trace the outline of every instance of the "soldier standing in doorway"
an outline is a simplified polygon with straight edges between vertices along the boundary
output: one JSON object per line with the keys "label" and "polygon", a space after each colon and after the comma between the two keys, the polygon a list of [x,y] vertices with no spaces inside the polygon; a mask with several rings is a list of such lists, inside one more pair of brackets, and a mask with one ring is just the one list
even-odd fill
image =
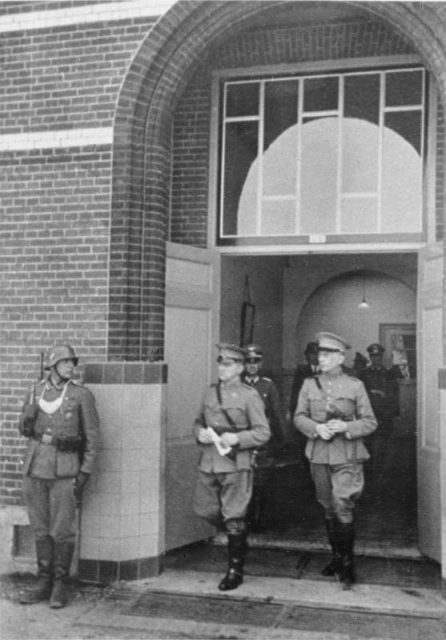
{"label": "soldier standing in doorway", "polygon": [[271,431],[271,438],[266,444],[259,448],[256,455],[255,466],[253,496],[249,507],[249,519],[252,525],[258,528],[262,526],[262,518],[265,502],[265,488],[272,483],[271,471],[274,467],[276,457],[284,440],[284,430],[280,397],[276,386],[270,378],[260,375],[263,362],[263,351],[258,345],[250,344],[245,347],[248,353],[245,360],[245,370],[242,376],[242,381],[257,390],[265,405],[265,412]]}
{"label": "soldier standing in doorway", "polygon": [[20,603],[33,604],[49,598],[51,608],[63,608],[67,603],[66,580],[69,574],[76,535],[76,504],[89,478],[97,449],[99,422],[92,393],[72,377],[79,361],[70,345],[56,345],[49,350],[45,363],[45,369],[49,374],[32,387],[26,398],[19,422],[20,433],[29,439],[23,470],[23,494],[36,544],[38,571],[38,579],[36,585],[22,596]]}
{"label": "soldier standing in doorway", "polygon": [[216,526],[223,525],[228,537],[228,564],[227,573],[217,587],[223,591],[235,589],[243,582],[243,570],[247,547],[247,510],[252,496],[253,478],[252,464],[254,451],[267,442],[270,436],[270,430],[265,414],[263,402],[256,390],[241,381],[247,351],[235,345],[223,343],[218,345],[218,383],[212,385],[205,391],[194,426],[195,434],[201,450],[194,496],[194,509],[197,515]]}
{"label": "soldier standing in doorway", "polygon": [[293,380],[290,397],[290,404],[289,408],[290,412],[290,418],[292,419],[296,408],[298,396],[304,381],[306,378],[314,376],[319,370],[318,355],[318,344],[313,341],[307,343],[304,354],[307,363],[303,364],[297,365],[294,375]]}
{"label": "soldier standing in doorway", "polygon": [[333,556],[332,560],[322,572],[325,576],[337,575],[347,590],[355,582],[354,563],[354,507],[364,488],[363,462],[370,457],[361,439],[374,431],[377,423],[362,381],[344,373],[342,367],[349,344],[342,338],[329,332],[320,332],[316,337],[318,343],[320,374],[304,381],[294,417],[294,425],[307,437],[306,454],[309,461],[317,499],[324,509],[327,533]]}
{"label": "soldier standing in doorway", "polygon": [[383,356],[385,349],[381,344],[373,343],[366,348],[370,358],[370,364],[362,370],[359,377],[363,382],[367,392],[378,423],[378,428],[370,437],[371,459],[373,471],[373,481],[379,482],[378,464],[384,468],[393,431],[395,416],[399,414],[398,383],[394,373],[383,366]]}

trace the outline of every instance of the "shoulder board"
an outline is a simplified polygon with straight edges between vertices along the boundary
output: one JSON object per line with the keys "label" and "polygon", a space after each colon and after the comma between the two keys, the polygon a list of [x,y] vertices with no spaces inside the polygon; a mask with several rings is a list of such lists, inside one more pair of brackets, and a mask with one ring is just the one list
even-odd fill
{"label": "shoulder board", "polygon": [[261,377],[260,379],[267,382],[272,382],[272,379],[271,379],[267,377]]}
{"label": "shoulder board", "polygon": [[77,379],[71,379],[70,382],[77,386],[82,387],[84,387],[84,383],[81,380]]}

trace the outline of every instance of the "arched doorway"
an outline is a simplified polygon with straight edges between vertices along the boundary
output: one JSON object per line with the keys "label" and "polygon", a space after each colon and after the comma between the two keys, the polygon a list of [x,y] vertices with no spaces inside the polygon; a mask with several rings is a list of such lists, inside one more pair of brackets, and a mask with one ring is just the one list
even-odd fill
{"label": "arched doorway", "polygon": [[[109,344],[110,359],[162,360],[164,356],[165,269],[165,254],[169,214],[171,210],[170,190],[172,163],[172,126],[177,102],[198,68],[198,64],[211,49],[255,20],[266,19],[269,11],[277,9],[282,3],[253,2],[249,3],[202,2],[192,5],[176,4],[155,27],[135,58],[121,92],[116,119],[112,213]],[[372,3],[349,3],[389,24],[403,35],[403,41],[412,43],[436,79],[441,103],[445,103],[443,72],[445,55],[434,36],[437,26],[434,13],[410,6],[376,6]],[[183,243],[206,247],[208,240],[208,212],[209,174],[205,174],[205,192],[197,193],[201,198],[200,212],[206,214],[206,223],[198,235],[183,238]],[[413,32],[414,19],[419,27]]]}

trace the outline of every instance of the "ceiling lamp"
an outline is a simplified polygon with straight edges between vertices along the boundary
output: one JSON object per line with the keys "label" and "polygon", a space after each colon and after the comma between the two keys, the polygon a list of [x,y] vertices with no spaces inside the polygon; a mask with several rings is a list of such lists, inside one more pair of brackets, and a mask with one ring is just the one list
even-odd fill
{"label": "ceiling lamp", "polygon": [[370,305],[368,303],[366,300],[365,285],[365,279],[364,276],[362,280],[363,288],[363,293],[362,300],[358,305],[358,309],[368,309]]}

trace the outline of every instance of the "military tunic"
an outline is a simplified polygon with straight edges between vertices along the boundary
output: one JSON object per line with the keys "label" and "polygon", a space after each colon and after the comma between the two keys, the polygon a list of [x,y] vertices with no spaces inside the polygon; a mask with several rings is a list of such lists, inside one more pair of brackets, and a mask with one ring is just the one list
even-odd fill
{"label": "military tunic", "polygon": [[[29,439],[23,467],[23,493],[28,510],[31,525],[37,539],[50,535],[56,542],[73,542],[75,537],[75,501],[73,489],[73,481],[80,471],[87,474],[91,473],[98,447],[99,421],[92,393],[78,382],[70,380],[63,386],[55,386],[48,380],[42,380],[28,393],[23,409],[35,399],[38,407],[32,435]],[[59,400],[60,406],[52,413],[44,411],[45,403],[51,403]],[[24,427],[23,413],[19,420],[19,430],[23,435]]]}
{"label": "military tunic", "polygon": [[[362,463],[370,457],[362,439],[376,429],[377,423],[362,381],[339,371],[324,373],[305,380],[299,397],[293,423],[307,438],[305,453],[310,462],[318,500],[325,509],[327,519],[337,515],[340,521],[348,522],[352,520],[353,501],[361,495],[364,482],[363,478]],[[347,423],[346,433],[335,434],[330,440],[324,440],[318,436],[316,429],[317,423],[325,423],[332,418],[337,418]]]}
{"label": "military tunic", "polygon": [[374,412],[378,422],[378,427],[375,433],[371,436],[369,444],[372,456],[372,469],[374,476],[378,476],[385,467],[389,449],[389,439],[393,436],[394,418],[399,412],[398,383],[393,371],[388,370],[381,364],[376,365],[372,364],[367,367],[361,372],[360,377],[364,384],[367,392]]}
{"label": "military tunic", "polygon": [[[221,514],[224,520],[244,518],[252,493],[252,463],[254,450],[267,442],[270,436],[270,429],[265,414],[264,405],[257,391],[238,380],[220,386],[222,405],[218,402],[217,385],[211,385],[204,394],[199,412],[194,424],[194,430],[197,438],[200,429],[210,427],[219,435],[228,432],[237,433],[240,443],[233,448],[233,453],[230,457],[220,455],[214,444],[205,444],[198,442],[200,451],[197,482],[194,497],[194,508],[197,514],[213,523],[217,523]],[[226,410],[233,422],[231,426],[221,407]]]}

